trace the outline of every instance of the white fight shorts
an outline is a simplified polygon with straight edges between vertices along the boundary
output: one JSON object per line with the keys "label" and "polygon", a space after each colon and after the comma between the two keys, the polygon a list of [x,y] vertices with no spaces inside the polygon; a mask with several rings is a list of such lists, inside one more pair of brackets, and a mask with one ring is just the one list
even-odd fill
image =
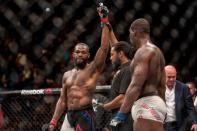
{"label": "white fight shorts", "polygon": [[164,121],[167,111],[165,102],[158,96],[145,96],[147,97],[143,97],[134,102],[134,104],[131,111],[132,112],[132,116],[134,121],[137,121],[138,118],[148,119],[156,121],[163,123],[164,123]]}
{"label": "white fight shorts", "polygon": [[66,113],[64,120],[60,131],[74,131],[76,130],[72,127],[71,126],[67,118],[67,114]]}

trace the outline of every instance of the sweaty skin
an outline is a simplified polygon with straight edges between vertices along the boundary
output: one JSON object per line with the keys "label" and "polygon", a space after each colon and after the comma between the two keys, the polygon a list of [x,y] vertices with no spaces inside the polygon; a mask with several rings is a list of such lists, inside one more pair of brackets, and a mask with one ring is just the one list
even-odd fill
{"label": "sweaty skin", "polygon": [[[65,73],[63,82],[65,88],[63,88],[67,91],[66,95],[67,93],[66,99],[67,97],[67,106],[68,110],[74,110],[82,108],[80,107],[85,107],[86,105],[91,104],[92,96],[96,86],[96,82],[100,73],[97,71],[94,72],[93,68],[91,65],[87,65],[87,66],[84,70],[80,70],[74,69],[66,73]],[[94,74],[91,73],[95,72],[94,73]]]}
{"label": "sweaty skin", "polygon": [[[60,96],[56,105],[56,108],[52,119],[54,119],[58,121],[61,116],[66,108],[69,110],[79,110],[87,106],[93,105],[92,104],[92,98],[94,91],[96,88],[96,84],[99,76],[102,72],[105,62],[109,48],[109,40],[108,36],[109,34],[109,30],[107,27],[103,27],[102,31],[101,42],[101,46],[98,50],[94,59],[90,64],[86,64],[84,68],[81,69],[76,67],[73,69],[64,73],[62,81],[62,87]],[[87,48],[87,46],[79,44],[75,46],[74,57],[75,60],[82,61],[85,57],[89,57],[89,52]],[[54,126],[50,124],[50,131],[54,131]]]}
{"label": "sweaty skin", "polygon": [[[131,63],[130,67],[132,76],[130,84],[126,92],[124,101],[120,109],[120,112],[127,113],[131,110],[132,107],[134,102],[142,96],[152,92],[155,92],[164,99],[165,89],[165,73],[164,68],[165,64],[165,60],[163,55],[159,48],[152,43],[150,39],[149,32],[149,23],[145,21],[147,20],[142,19],[138,19],[132,23],[129,32],[130,30],[130,38],[131,42],[133,42],[137,49],[137,50]],[[155,130],[159,131],[163,131],[163,123],[147,119],[138,118],[134,123],[134,131],[144,131],[142,130],[151,131]]]}
{"label": "sweaty skin", "polygon": [[130,110],[133,103],[136,100],[141,96],[150,92],[158,92],[161,97],[164,98],[165,82],[165,70],[164,72],[165,61],[164,57],[160,49],[153,44],[147,39],[141,41],[140,46],[135,55],[132,61],[130,66],[132,74],[132,80],[127,91],[128,97],[126,97],[125,101],[121,108],[121,111],[126,112]]}

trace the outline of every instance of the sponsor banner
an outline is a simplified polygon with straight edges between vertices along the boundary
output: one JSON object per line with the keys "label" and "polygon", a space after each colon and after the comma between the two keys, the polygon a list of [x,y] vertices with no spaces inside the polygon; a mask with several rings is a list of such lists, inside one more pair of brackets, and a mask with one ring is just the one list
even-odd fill
{"label": "sponsor banner", "polygon": [[21,90],[21,95],[33,95],[40,94],[44,94],[44,89],[39,89],[37,90]]}
{"label": "sponsor banner", "polygon": [[48,88],[44,90],[44,94],[49,95],[49,94],[53,94],[53,90],[50,88]]}

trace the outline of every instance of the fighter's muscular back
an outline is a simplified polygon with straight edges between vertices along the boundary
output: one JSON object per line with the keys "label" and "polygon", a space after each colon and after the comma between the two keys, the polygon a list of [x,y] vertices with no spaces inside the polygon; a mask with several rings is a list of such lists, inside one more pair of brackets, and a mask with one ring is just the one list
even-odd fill
{"label": "fighter's muscular back", "polygon": [[72,110],[79,109],[83,107],[91,104],[92,96],[96,86],[96,82],[98,77],[100,73],[97,71],[93,70],[94,63],[92,63],[88,65],[82,70],[78,70],[75,68],[65,73],[63,79],[63,89],[64,89],[66,94],[65,97],[66,97],[65,99],[67,104],[67,108],[70,110]]}
{"label": "fighter's muscular back", "polygon": [[[131,65],[131,70],[132,72],[136,71],[133,74],[137,76],[138,82],[142,82],[144,84],[140,87],[141,89],[140,96],[146,95],[146,94],[154,92],[158,92],[161,97],[164,98],[165,80],[165,71],[164,73],[165,60],[163,55],[159,48],[157,47],[153,44],[149,42],[146,43],[148,44],[144,44],[136,53],[135,56]],[[140,77],[140,74],[144,74],[142,75]],[[136,77],[134,76],[133,76],[134,78]],[[141,72],[143,73],[140,73]]]}

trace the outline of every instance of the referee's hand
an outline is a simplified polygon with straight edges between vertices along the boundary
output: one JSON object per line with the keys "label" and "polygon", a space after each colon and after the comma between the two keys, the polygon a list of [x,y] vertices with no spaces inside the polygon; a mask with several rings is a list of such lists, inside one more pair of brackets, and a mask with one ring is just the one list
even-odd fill
{"label": "referee's hand", "polygon": [[44,124],[42,127],[42,131],[49,131],[49,124]]}

